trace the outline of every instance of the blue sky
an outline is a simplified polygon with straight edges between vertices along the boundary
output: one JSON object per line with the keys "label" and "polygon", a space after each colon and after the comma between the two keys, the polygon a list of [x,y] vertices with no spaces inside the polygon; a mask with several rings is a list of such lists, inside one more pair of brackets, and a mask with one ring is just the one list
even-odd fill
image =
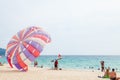
{"label": "blue sky", "polygon": [[46,46],[43,52],[43,54],[56,54],[60,53],[66,55],[74,54],[79,55],[106,55],[110,55],[114,54],[119,55],[120,53],[120,4],[119,6],[120,2],[119,0],[1,0],[0,3],[0,47],[5,48],[6,48],[7,44],[12,36],[17,32],[20,30],[29,26],[41,26],[51,35],[52,41],[49,45]]}

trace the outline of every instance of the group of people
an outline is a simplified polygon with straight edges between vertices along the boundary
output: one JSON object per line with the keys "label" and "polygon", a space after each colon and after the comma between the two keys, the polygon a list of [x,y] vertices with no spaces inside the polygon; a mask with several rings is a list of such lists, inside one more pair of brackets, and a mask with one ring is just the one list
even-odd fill
{"label": "group of people", "polygon": [[[58,62],[57,58],[54,62],[54,69],[57,70],[58,70]],[[38,67],[38,62],[36,61],[34,61],[34,67]],[[43,66],[40,67],[43,68]]]}
{"label": "group of people", "polygon": [[[58,70],[58,60],[61,60],[62,58],[63,57],[59,54],[57,58],[50,61],[55,64],[53,64],[54,66],[54,70]],[[34,61],[34,67],[38,67],[38,62],[36,61]],[[62,70],[62,68],[59,68],[59,70]],[[43,68],[43,66],[40,67]],[[52,68],[53,68],[53,67],[52,66]]]}
{"label": "group of people", "polygon": [[104,61],[99,62],[101,63],[101,71],[104,72],[104,76],[101,78],[110,78],[110,80],[120,80],[120,77],[117,77],[114,67],[110,73],[110,67],[108,67],[105,71],[104,65]]}
{"label": "group of people", "polygon": [[117,77],[114,67],[110,73],[109,70],[110,69],[106,69],[105,73],[104,74],[103,78],[110,78],[110,80],[120,80],[120,77]]}

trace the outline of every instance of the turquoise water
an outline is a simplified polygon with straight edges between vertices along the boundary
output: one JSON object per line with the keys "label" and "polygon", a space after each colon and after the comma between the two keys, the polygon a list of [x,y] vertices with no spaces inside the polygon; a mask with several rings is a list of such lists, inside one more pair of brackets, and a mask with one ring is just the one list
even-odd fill
{"label": "turquoise water", "polygon": [[[101,56],[103,55],[99,56],[97,56],[93,55],[95,56],[89,55],[85,56],[77,55],[69,55],[71,56],[62,55],[62,59],[60,60],[59,61],[59,67],[64,69],[68,68],[66,69],[70,68],[68,69],[90,69],[90,67],[94,67],[92,68],[98,70],[96,69],[100,68],[100,61],[103,60],[105,61],[105,67],[108,67],[117,69],[117,71],[120,71],[120,56]],[[38,60],[38,64],[39,66],[43,65],[43,67],[46,67],[53,68],[53,64],[55,63],[51,62],[51,60],[54,60],[58,57],[54,55],[48,55],[50,56],[46,55],[48,56],[41,56],[36,59],[37,62]],[[7,63],[6,58],[3,56],[4,57],[0,58],[0,62],[5,63]],[[33,63],[32,64],[33,66]]]}

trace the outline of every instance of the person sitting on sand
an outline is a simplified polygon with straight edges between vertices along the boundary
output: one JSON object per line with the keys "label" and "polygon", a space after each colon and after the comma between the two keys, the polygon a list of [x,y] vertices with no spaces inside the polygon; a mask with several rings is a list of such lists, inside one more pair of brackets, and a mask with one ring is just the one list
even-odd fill
{"label": "person sitting on sand", "polygon": [[109,78],[109,69],[106,69],[105,73],[104,74],[103,78]]}
{"label": "person sitting on sand", "polygon": [[104,72],[104,76],[97,76],[100,78],[109,78],[109,69],[106,69],[105,74]]}
{"label": "person sitting on sand", "polygon": [[0,66],[4,66],[3,65],[0,61]]}
{"label": "person sitting on sand", "polygon": [[120,77],[116,77],[116,74],[115,69],[112,69],[112,72],[109,73],[110,80],[120,80]]}

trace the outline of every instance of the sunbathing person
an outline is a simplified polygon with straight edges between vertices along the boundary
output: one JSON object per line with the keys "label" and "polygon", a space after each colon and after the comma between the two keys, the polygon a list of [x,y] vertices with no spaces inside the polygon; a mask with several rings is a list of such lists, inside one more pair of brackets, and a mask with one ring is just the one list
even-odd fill
{"label": "sunbathing person", "polygon": [[103,78],[109,78],[109,69],[106,69],[105,73],[104,74]]}
{"label": "sunbathing person", "polygon": [[117,77],[116,74],[115,69],[112,69],[112,72],[109,73],[110,80],[120,80],[120,77]]}
{"label": "sunbathing person", "polygon": [[100,78],[109,78],[109,69],[106,69],[105,73],[104,71],[104,76],[97,76]]}

